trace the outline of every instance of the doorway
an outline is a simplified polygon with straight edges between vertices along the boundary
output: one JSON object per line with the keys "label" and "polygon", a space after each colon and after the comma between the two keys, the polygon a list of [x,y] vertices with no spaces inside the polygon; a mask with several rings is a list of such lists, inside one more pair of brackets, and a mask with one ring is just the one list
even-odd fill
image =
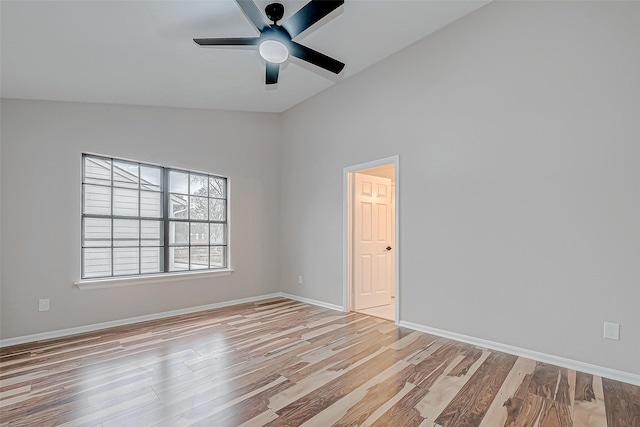
{"label": "doorway", "polygon": [[399,278],[397,266],[399,261],[398,240],[397,190],[398,186],[398,155],[376,161],[353,166],[344,169],[345,192],[345,228],[345,260],[344,295],[346,311],[354,311],[399,322]]}

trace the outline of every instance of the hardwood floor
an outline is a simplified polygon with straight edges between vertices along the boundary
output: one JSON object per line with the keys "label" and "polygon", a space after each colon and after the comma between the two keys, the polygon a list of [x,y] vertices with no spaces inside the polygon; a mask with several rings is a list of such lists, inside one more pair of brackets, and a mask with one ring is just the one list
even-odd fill
{"label": "hardwood floor", "polygon": [[388,321],[355,313],[345,314],[285,299],[275,299],[1,349],[0,354],[0,426],[301,426],[519,426],[640,426],[640,391],[638,387],[398,327]]}

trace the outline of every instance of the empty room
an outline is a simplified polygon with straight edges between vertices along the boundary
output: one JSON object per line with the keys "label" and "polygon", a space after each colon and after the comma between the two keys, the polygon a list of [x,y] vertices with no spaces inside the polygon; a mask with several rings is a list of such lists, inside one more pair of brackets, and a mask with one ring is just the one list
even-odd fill
{"label": "empty room", "polygon": [[640,1],[288,0],[0,1],[0,426],[201,426],[640,427]]}

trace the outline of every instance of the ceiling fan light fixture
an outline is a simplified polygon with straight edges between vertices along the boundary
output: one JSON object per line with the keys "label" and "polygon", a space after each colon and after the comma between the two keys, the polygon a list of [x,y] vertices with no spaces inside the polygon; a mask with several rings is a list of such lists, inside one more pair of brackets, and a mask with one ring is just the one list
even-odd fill
{"label": "ceiling fan light fixture", "polygon": [[283,63],[288,59],[289,53],[288,49],[285,44],[275,40],[266,40],[260,44],[259,48],[259,52],[262,58],[269,62],[277,64]]}

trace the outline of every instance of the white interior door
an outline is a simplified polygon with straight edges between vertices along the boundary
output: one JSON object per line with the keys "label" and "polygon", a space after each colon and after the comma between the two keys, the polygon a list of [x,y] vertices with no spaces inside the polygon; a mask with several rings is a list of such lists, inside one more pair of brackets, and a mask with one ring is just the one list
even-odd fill
{"label": "white interior door", "polygon": [[393,269],[392,226],[392,188],[390,179],[355,173],[354,222],[353,226],[354,234],[354,257],[353,270],[354,306],[356,310],[391,304],[394,273]]}

